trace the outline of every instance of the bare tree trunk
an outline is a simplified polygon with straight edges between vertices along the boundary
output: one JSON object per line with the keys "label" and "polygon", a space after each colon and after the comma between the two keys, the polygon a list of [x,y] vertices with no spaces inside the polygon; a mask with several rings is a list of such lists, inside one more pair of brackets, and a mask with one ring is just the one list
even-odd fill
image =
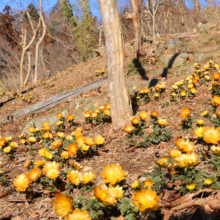
{"label": "bare tree trunk", "polygon": [[39,0],[40,2],[39,10],[40,18],[41,23],[42,21],[43,31],[42,35],[36,44],[35,57],[35,68],[34,77],[34,81],[37,81],[38,75],[38,53],[39,47],[45,36],[46,32],[46,25],[44,21],[42,10],[42,0]]}
{"label": "bare tree trunk", "polygon": [[28,70],[25,81],[24,80],[24,85],[26,85],[28,81],[31,71],[32,67],[31,66],[31,54],[28,50],[27,54],[28,58]]}
{"label": "bare tree trunk", "polygon": [[99,49],[102,45],[102,37],[103,27],[101,24],[99,27]]}
{"label": "bare tree trunk", "polygon": [[120,20],[117,8],[116,0],[99,0],[99,4],[100,8],[106,43],[107,56],[108,66],[108,80],[110,96],[111,106],[112,127],[115,130],[125,127],[129,122],[129,120],[132,114],[132,110],[130,101],[130,97],[127,90],[126,85],[125,61],[124,52],[124,38],[122,35]]}
{"label": "bare tree trunk", "polygon": [[143,0],[139,0],[139,3],[138,0],[130,0],[130,3],[132,8],[132,12],[126,14],[126,19],[132,20],[133,22],[134,27],[135,31],[135,47],[137,55],[137,59],[140,56],[141,52],[141,30],[140,15],[139,10],[140,12],[140,2]]}
{"label": "bare tree trunk", "polygon": [[150,35],[152,33],[151,24],[150,25],[151,22],[150,15],[148,11],[144,11],[144,15],[146,19],[149,30]]}
{"label": "bare tree trunk", "polygon": [[20,86],[23,87],[23,68],[24,60],[25,52],[27,51],[23,50],[22,53],[20,63]]}
{"label": "bare tree trunk", "polygon": [[34,41],[36,37],[36,35],[40,26],[40,19],[36,28],[34,28],[32,20],[30,16],[29,12],[27,12],[27,16],[28,16],[33,33],[33,35],[28,45],[27,44],[27,29],[24,25],[23,16],[23,14],[21,14],[21,18],[20,21],[22,30],[21,41],[20,45],[22,46],[22,53],[20,63],[20,78],[21,88],[24,84],[23,79],[23,68],[24,58],[27,50],[30,48]]}
{"label": "bare tree trunk", "polygon": [[45,65],[44,62],[43,50],[41,50],[43,49],[39,50],[40,56],[41,57],[41,61],[44,71],[48,77],[48,75],[47,70]]}
{"label": "bare tree trunk", "polygon": [[181,18],[183,27],[184,27],[187,32],[189,31],[186,26],[184,18],[183,11],[180,4],[182,4],[178,1],[180,0],[177,0],[178,4],[181,14]]}
{"label": "bare tree trunk", "polygon": [[200,4],[198,0],[193,0],[194,8],[194,9],[196,12],[197,21],[199,24],[199,16]]}
{"label": "bare tree trunk", "polygon": [[155,26],[155,15],[152,16],[153,25],[152,25],[153,39],[154,45],[156,45],[156,39]]}
{"label": "bare tree trunk", "polygon": [[137,55],[137,59],[140,55],[141,51],[141,32],[140,19],[139,6],[137,2],[137,0],[130,0],[131,5],[132,9],[136,16],[134,17],[133,22],[135,30],[135,40],[136,38],[135,44],[136,44],[135,46]]}

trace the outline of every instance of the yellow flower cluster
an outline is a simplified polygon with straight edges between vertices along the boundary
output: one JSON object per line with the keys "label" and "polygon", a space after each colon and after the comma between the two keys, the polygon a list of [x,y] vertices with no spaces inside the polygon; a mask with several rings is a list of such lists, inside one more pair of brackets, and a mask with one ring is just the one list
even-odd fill
{"label": "yellow flower cluster", "polygon": [[106,105],[104,106],[105,105],[99,106],[99,108],[95,110],[92,112],[91,112],[88,110],[84,112],[83,116],[87,121],[91,120],[90,121],[96,120],[103,115],[106,117],[111,117],[111,111],[110,113],[111,105],[109,104]]}

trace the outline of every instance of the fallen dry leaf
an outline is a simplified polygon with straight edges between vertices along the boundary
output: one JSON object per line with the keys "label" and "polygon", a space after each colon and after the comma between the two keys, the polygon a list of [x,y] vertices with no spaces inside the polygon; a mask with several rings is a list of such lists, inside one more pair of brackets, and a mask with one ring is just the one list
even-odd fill
{"label": "fallen dry leaf", "polygon": [[1,198],[8,194],[7,192],[2,192],[4,193],[0,193],[0,198]]}

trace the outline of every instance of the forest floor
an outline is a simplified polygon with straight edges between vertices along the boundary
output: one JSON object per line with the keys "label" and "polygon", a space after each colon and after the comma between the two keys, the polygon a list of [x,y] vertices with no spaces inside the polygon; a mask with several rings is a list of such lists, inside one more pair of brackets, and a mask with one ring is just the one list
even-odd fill
{"label": "forest floor", "polygon": [[[83,172],[92,171],[98,175],[94,182],[100,184],[101,178],[99,174],[103,171],[103,167],[110,163],[118,163],[122,166],[124,170],[128,171],[127,184],[131,184],[134,180],[143,177],[145,172],[151,172],[156,165],[155,160],[168,155],[169,150],[174,148],[175,144],[175,140],[179,137],[190,138],[199,149],[200,144],[197,144],[197,138],[193,132],[196,127],[196,123],[187,131],[183,131],[181,126],[177,123],[181,120],[180,114],[181,108],[189,108],[192,114],[197,120],[202,119],[201,114],[203,111],[210,110],[210,101],[212,96],[209,90],[211,81],[206,83],[197,85],[197,91],[195,97],[189,97],[183,100],[170,101],[170,91],[174,83],[186,78],[189,74],[186,73],[188,66],[194,64],[195,61],[189,59],[185,65],[178,67],[173,67],[171,71],[165,79],[166,89],[157,101],[152,98],[150,102],[146,104],[141,102],[138,108],[138,112],[145,110],[149,113],[154,110],[159,112],[158,118],[165,118],[168,122],[167,129],[172,130],[173,134],[171,138],[168,142],[162,142],[158,144],[152,144],[145,148],[138,148],[134,149],[129,146],[129,141],[123,129],[115,133],[111,127],[111,123],[103,123],[97,126],[82,121],[78,122],[77,126],[67,126],[64,134],[70,134],[78,126],[83,127],[83,135],[94,138],[97,134],[101,134],[105,139],[105,143],[96,156],[76,160],[81,164]],[[37,220],[58,219],[58,215],[54,214],[51,202],[54,198],[52,194],[39,185],[33,188],[35,195],[33,199],[27,199],[24,194],[19,194],[13,185],[13,180],[19,175],[26,172],[24,165],[28,159],[32,160],[41,159],[37,152],[42,146],[38,142],[34,149],[34,156],[28,156],[29,148],[25,145],[21,145],[19,137],[23,128],[32,117],[38,117],[44,115],[48,115],[55,112],[60,112],[65,109],[71,114],[74,109],[68,108],[68,104],[75,99],[71,99],[64,103],[55,106],[49,110],[36,114],[18,119],[9,124],[1,125],[0,130],[1,137],[13,136],[13,140],[20,144],[13,160],[8,160],[5,154],[0,154],[0,160],[2,164],[0,167],[6,180],[5,186],[0,186],[0,219],[25,220],[33,219]],[[6,113],[8,114],[32,104],[46,99],[60,93],[59,88],[66,90],[71,89],[71,83],[75,88],[102,77],[96,75],[95,70],[99,69],[104,71],[107,75],[107,65],[106,56],[95,58],[85,63],[72,66],[72,70],[66,70],[62,73],[57,74],[56,80],[52,78],[42,80],[42,85],[38,85],[32,91],[28,92],[23,95],[28,101],[22,101],[20,97],[14,99],[9,102],[6,96],[0,98],[1,107],[0,110],[0,117]],[[220,45],[219,39],[220,33],[217,29],[210,29],[208,33],[202,33],[196,38],[186,38],[183,42],[185,47],[190,47],[191,51],[205,53],[206,59],[201,63],[201,66],[211,59],[216,63],[220,65],[220,49],[215,51],[214,48]],[[192,219],[202,219],[196,206],[191,206],[181,210],[169,211],[165,219]],[[165,67],[157,57],[146,57],[144,56],[140,59],[143,66],[147,65],[150,72],[156,69]],[[94,90],[81,95],[80,97],[94,97],[104,95],[97,90]],[[131,62],[135,56],[134,50],[126,53],[126,68]],[[182,51],[183,46],[171,50],[166,49],[164,53],[177,53]],[[152,126],[147,119],[147,124],[144,129],[144,133],[148,133],[152,130]],[[145,80],[139,75],[130,75],[128,80]],[[198,166],[210,170],[210,166],[205,161],[201,161]],[[209,196],[219,200],[219,191]],[[206,127],[211,127],[211,123],[208,119],[204,119]],[[44,87],[44,81],[50,85],[54,81],[54,87]],[[56,125],[50,127],[54,136],[56,135],[55,129]],[[165,192],[160,192],[161,199],[165,201]],[[193,41],[199,41],[199,45],[193,46]],[[30,102],[28,97],[30,92],[33,98]],[[199,158],[204,157],[198,149]],[[147,49],[149,45],[145,44]]]}

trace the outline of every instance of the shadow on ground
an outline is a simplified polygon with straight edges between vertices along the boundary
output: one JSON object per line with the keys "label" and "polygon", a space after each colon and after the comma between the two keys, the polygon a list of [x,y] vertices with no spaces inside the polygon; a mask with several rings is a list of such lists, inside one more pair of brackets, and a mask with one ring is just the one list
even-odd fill
{"label": "shadow on ground", "polygon": [[180,54],[181,53],[176,53],[178,54],[174,54],[172,58],[170,60],[167,66],[167,68],[166,66],[163,70],[163,72],[161,76],[165,78],[166,78],[168,73],[169,69],[171,69],[175,60]]}

